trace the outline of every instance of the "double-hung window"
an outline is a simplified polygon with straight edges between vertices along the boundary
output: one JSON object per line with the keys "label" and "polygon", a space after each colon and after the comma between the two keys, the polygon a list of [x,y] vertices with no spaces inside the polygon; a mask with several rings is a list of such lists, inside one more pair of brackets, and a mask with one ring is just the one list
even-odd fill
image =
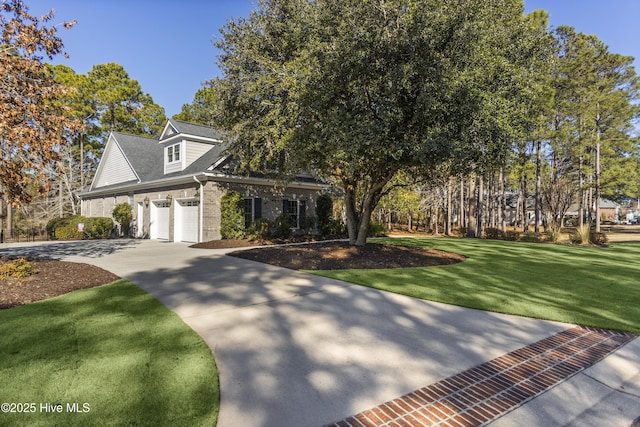
{"label": "double-hung window", "polygon": [[244,200],[244,207],[245,227],[247,228],[256,220],[261,218],[262,214],[262,198],[248,198]]}
{"label": "double-hung window", "polygon": [[167,147],[167,163],[170,163],[179,162],[181,153],[180,152],[180,144],[177,144]]}
{"label": "double-hung window", "polygon": [[306,201],[304,200],[296,201],[298,200],[289,200],[285,199],[283,202],[283,213],[289,215],[295,228],[298,229],[301,227],[301,219],[305,217],[306,205]]}

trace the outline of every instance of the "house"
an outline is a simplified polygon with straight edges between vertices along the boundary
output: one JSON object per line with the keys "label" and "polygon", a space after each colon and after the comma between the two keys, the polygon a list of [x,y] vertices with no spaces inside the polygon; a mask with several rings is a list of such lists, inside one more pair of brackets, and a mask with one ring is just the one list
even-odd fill
{"label": "house", "polygon": [[[621,206],[617,203],[608,199],[600,198],[600,203],[601,221],[611,221],[618,220],[621,210]],[[575,202],[568,210],[565,215],[565,218],[579,218],[579,205]],[[595,202],[591,208],[593,214],[595,214]],[[587,211],[588,208],[585,207],[585,216],[588,212]]]}
{"label": "house", "polygon": [[89,217],[111,217],[114,206],[125,202],[132,205],[136,237],[173,241],[198,242],[220,239],[221,197],[228,191],[237,191],[245,200],[245,215],[247,223],[259,218],[273,219],[283,213],[291,215],[297,227],[301,225],[301,217],[315,214],[315,199],[328,186],[307,174],[300,174],[282,190],[276,180],[260,175],[239,175],[234,173],[233,158],[227,151],[228,145],[223,139],[223,135],[212,128],[171,119],[167,123],[158,139],[113,132],[109,136],[90,188],[80,194],[82,214]]}

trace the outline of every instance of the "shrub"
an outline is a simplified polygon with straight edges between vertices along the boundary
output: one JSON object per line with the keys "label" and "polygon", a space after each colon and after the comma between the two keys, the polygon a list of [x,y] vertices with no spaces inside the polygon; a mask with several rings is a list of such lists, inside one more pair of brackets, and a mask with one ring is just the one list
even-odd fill
{"label": "shrub", "polygon": [[83,222],[79,215],[69,216],[70,217],[61,218],[56,224],[54,230],[54,240],[73,240],[82,239],[83,235],[78,229],[78,225]]}
{"label": "shrub", "polygon": [[[92,239],[102,239],[110,237],[114,224],[112,218],[100,217],[85,217],[77,215],[61,218],[55,218],[49,221],[47,225],[47,232],[51,240],[76,240],[85,238]],[[80,232],[78,228],[80,223],[84,224],[84,232]]]}
{"label": "shrub", "polygon": [[487,239],[491,239],[504,240],[505,238],[505,234],[501,229],[492,227],[490,227],[485,229],[485,238]]}
{"label": "shrub", "polygon": [[333,236],[334,237],[341,237],[347,235],[346,225],[342,221],[334,219],[330,219],[325,225],[322,234],[323,237]]}
{"label": "shrub", "polygon": [[371,221],[369,224],[368,233],[368,237],[376,237],[385,236],[386,234],[386,227],[383,225],[375,221]]}
{"label": "shrub", "polygon": [[23,258],[20,258],[13,261],[6,263],[0,267],[0,279],[19,278],[23,278],[31,276],[34,272],[31,264]]}
{"label": "shrub", "polygon": [[550,241],[555,243],[559,241],[561,237],[562,233],[560,229],[555,229],[551,228],[547,233],[548,236]]}
{"label": "shrub", "polygon": [[316,211],[318,227],[320,234],[324,236],[333,234],[333,202],[332,198],[329,194],[325,193],[318,197],[316,204]]}
{"label": "shrub", "polygon": [[543,240],[540,234],[539,233],[531,232],[527,232],[521,236],[520,240],[524,242],[538,243],[542,241]]}
{"label": "shrub", "polygon": [[292,235],[292,229],[295,225],[291,216],[285,213],[278,216],[274,221],[273,226],[273,237],[280,239],[289,239]]}
{"label": "shrub", "polygon": [[88,218],[85,218],[84,238],[91,239],[102,239],[109,238],[114,227],[114,223],[111,218],[101,217],[92,217]]}
{"label": "shrub", "polygon": [[120,223],[121,229],[121,235],[129,236],[130,227],[133,217],[131,204],[127,203],[121,203],[116,206],[112,211],[112,215],[116,222]]}
{"label": "shrub", "polygon": [[316,226],[317,222],[317,220],[316,216],[310,215],[306,215],[300,218],[300,222],[301,230],[306,234],[307,234],[311,233]]}
{"label": "shrub", "polygon": [[574,242],[580,244],[588,244],[590,239],[590,226],[586,224],[584,226],[578,227],[575,228],[575,232],[573,236],[574,238]]}
{"label": "shrub", "polygon": [[514,230],[507,230],[505,237],[505,240],[512,241],[516,241],[520,239],[521,232]]}
{"label": "shrub", "polygon": [[272,226],[271,222],[263,217],[252,222],[247,230],[247,237],[251,240],[256,240],[260,242],[267,240],[270,236],[270,230]]}
{"label": "shrub", "polygon": [[245,232],[244,203],[243,199],[239,193],[235,191],[228,191],[221,197],[221,237],[227,239],[243,239]]}
{"label": "shrub", "polygon": [[605,245],[608,241],[606,234],[602,232],[598,232],[592,231],[591,233],[590,231],[590,235],[589,239],[592,244],[599,245]]}
{"label": "shrub", "polygon": [[50,219],[47,223],[45,228],[49,239],[51,240],[55,240],[56,239],[55,230],[67,219],[65,218],[56,217],[51,219]]}

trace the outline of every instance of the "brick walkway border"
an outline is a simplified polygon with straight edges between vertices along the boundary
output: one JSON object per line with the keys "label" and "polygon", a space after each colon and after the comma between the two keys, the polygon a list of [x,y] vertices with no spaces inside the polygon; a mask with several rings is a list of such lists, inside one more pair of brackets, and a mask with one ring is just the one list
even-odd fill
{"label": "brick walkway border", "polygon": [[464,427],[481,426],[509,412],[548,390],[561,382],[596,363],[638,336],[629,333],[582,327],[574,327],[465,371],[356,415],[332,424],[327,427],[406,427],[423,426]]}

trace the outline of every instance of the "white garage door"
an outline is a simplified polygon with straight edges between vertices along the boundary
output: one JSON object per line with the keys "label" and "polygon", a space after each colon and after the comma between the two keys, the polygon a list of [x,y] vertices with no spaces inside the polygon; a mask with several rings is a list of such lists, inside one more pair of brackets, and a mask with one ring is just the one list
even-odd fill
{"label": "white garage door", "polygon": [[177,201],[175,215],[175,241],[194,242],[198,242],[198,224],[199,202],[195,200],[182,200]]}
{"label": "white garage door", "polygon": [[169,215],[171,202],[166,201],[159,201],[157,202],[153,202],[151,206],[150,217],[150,239],[169,239]]}

